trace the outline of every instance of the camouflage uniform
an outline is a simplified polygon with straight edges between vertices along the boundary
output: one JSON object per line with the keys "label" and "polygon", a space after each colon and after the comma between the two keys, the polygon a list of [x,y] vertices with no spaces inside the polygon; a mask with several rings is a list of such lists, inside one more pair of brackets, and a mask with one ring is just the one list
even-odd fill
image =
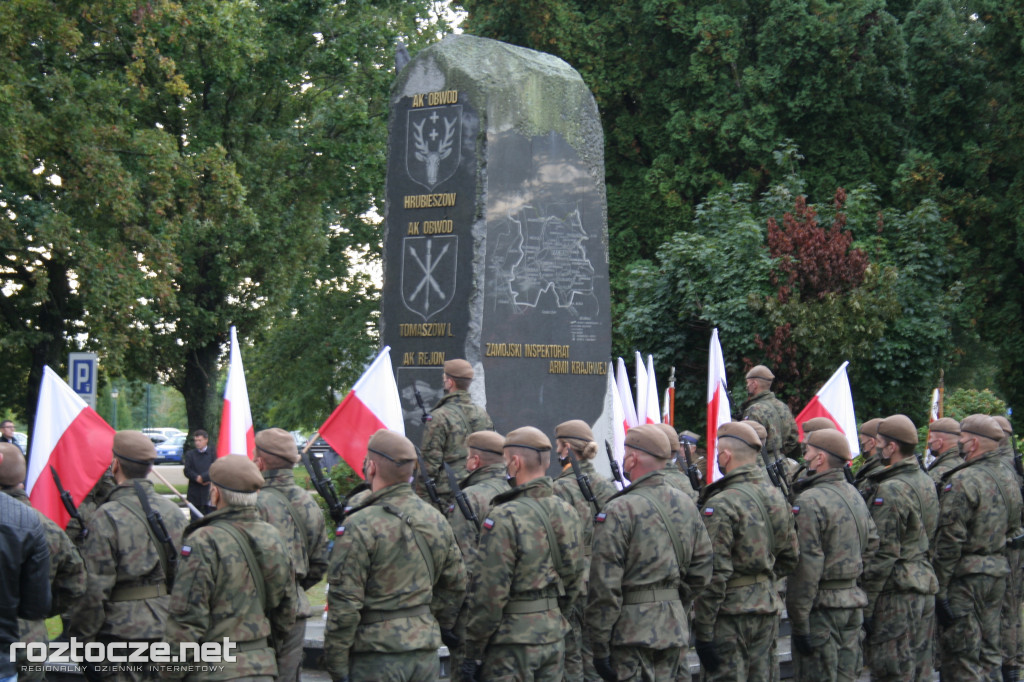
{"label": "camouflage uniform", "polygon": [[353,510],[337,530],[329,570],[328,616],[324,640],[326,669],[336,679],[349,674],[354,682],[362,680],[436,680],[440,674],[437,650],[441,643],[439,627],[452,629],[466,590],[466,571],[455,539],[442,514],[418,498],[407,483],[398,483],[374,492],[360,500],[363,505]]}
{"label": "camouflage uniform", "polygon": [[[572,507],[554,495],[552,479],[540,477],[495,497],[488,517],[484,520],[477,561],[468,594],[465,654],[468,660],[484,660],[479,678],[491,682],[507,682],[523,679],[551,682],[560,682],[563,678],[564,639],[570,628],[565,615],[582,595],[584,558],[582,525]],[[545,518],[550,525],[557,547],[551,548]]]}
{"label": "camouflage uniform", "polygon": [[793,509],[800,548],[800,558],[796,569],[788,578],[787,608],[793,635],[809,635],[814,651],[808,657],[793,650],[794,676],[799,682],[856,681],[861,668],[861,650],[859,639],[862,622],[862,608],[868,604],[867,594],[856,584],[865,564],[871,561],[878,546],[877,530],[864,503],[853,486],[847,483],[842,470],[834,468],[821,471],[801,480]]}
{"label": "camouflage uniform", "polygon": [[[1021,645],[1021,638],[1024,634],[1021,630],[1021,618],[1020,613],[1021,603],[1024,598],[1024,587],[1022,583],[1024,567],[1024,549],[1008,547],[1005,552],[1010,571],[1007,577],[1006,596],[1001,605],[1000,621],[1001,650],[1004,667],[1009,666],[1019,667],[1024,654]],[[1009,440],[999,446],[996,451],[1001,461],[1017,482],[1018,489],[1024,491],[1021,477],[1016,468],[1015,454]],[[1024,518],[1022,518],[1019,526],[1024,526]]]}
{"label": "camouflage uniform", "polygon": [[[295,582],[296,619],[287,640],[278,640],[279,681],[295,680],[301,667],[306,621],[314,613],[305,591],[318,583],[327,570],[326,528],[323,512],[307,491],[295,485],[293,470],[284,468],[262,471],[265,484],[258,494],[258,507],[261,518],[278,530],[284,540],[287,556],[291,558]],[[301,527],[296,526],[296,519]]]}
{"label": "camouflage uniform", "polygon": [[[477,520],[477,525],[466,519],[454,501],[449,505],[447,517],[463,556],[467,574],[467,584],[471,580],[475,558],[481,532],[480,525],[489,513],[491,500],[497,495],[508,491],[510,487],[505,476],[505,467],[501,464],[493,464],[478,468],[469,474],[460,484],[469,505]],[[460,670],[463,659],[463,646],[449,647],[451,679],[456,680],[460,679]],[[467,613],[462,609],[456,622],[455,632],[461,641],[465,639],[465,625]]]}
{"label": "camouflage uniform", "polygon": [[[432,420],[426,423],[422,439],[421,450],[428,469],[428,474],[434,479],[440,499],[446,504],[450,502],[451,492],[447,476],[443,470],[442,460],[449,464],[458,481],[466,476],[465,464],[468,453],[465,440],[468,435],[477,431],[493,430],[493,422],[484,409],[473,403],[468,392],[464,390],[454,390],[444,396],[431,411]],[[422,499],[429,500],[426,490],[418,476],[415,489]]]}
{"label": "camouflage uniform", "polygon": [[865,656],[871,668],[873,680],[931,680],[932,668],[932,644],[934,629],[934,595],[938,586],[929,559],[929,547],[938,525],[938,500],[931,478],[921,470],[915,458],[911,457],[878,470],[872,476],[877,489],[868,507],[878,531],[880,544],[873,558],[865,563],[862,585],[868,596],[866,616],[872,619],[872,627],[865,644]]}
{"label": "camouflage uniform", "polygon": [[[564,500],[577,511],[582,525],[584,556],[584,584],[581,594],[586,595],[591,560],[594,529],[594,517],[597,511],[584,497],[571,464],[567,463],[554,483],[554,494]],[[589,640],[589,633],[584,632],[583,612],[585,599],[578,599],[568,616],[571,629],[565,640],[565,682],[578,682],[584,680],[585,670],[592,675],[597,674],[592,669],[592,652]],[[579,460],[580,471],[588,477],[599,510],[619,491],[613,484],[599,475],[590,460]]]}
{"label": "camouflage uniform", "polygon": [[[663,471],[658,470],[639,478],[612,499],[597,518],[585,620],[590,630],[595,658],[609,657],[620,680],[675,680],[682,653],[690,642],[686,606],[694,595],[704,589],[711,579],[713,564],[711,541],[694,505],[687,496],[667,483]],[[667,530],[658,506],[647,495],[658,501],[672,527]],[[670,532],[674,528],[681,546],[678,555]]]}
{"label": "camouflage uniform", "polygon": [[[71,605],[68,616],[70,634],[84,640],[104,642],[117,641],[159,641],[163,634],[169,599],[167,595],[165,571],[134,488],[134,480],[128,480],[110,493],[107,502],[100,506],[87,524],[89,533],[81,549],[88,576],[87,591],[83,597]],[[187,523],[184,516],[176,505],[154,492],[152,483],[147,480],[139,480],[153,510],[160,514],[175,548],[180,547],[182,535]],[[118,679],[138,679],[137,674],[125,671]]]}
{"label": "camouflage uniform", "polygon": [[700,511],[714,550],[714,567],[710,585],[694,602],[696,640],[713,643],[722,663],[714,673],[704,670],[704,680],[744,680],[768,682],[773,674],[774,648],[782,605],[773,580],[790,574],[796,566],[799,553],[791,508],[779,490],[768,483],[759,465],[752,463],[738,467],[707,487]]}
{"label": "camouflage uniform", "polygon": [[1000,668],[1002,662],[999,629],[1000,606],[1005,596],[1009,566],[1004,552],[1007,534],[1020,524],[1021,495],[1014,478],[1001,462],[997,452],[990,452],[950,470],[945,476],[940,501],[939,528],[935,544],[933,564],[938,582],[938,599],[948,599],[955,620],[951,626],[940,630],[940,668],[942,678],[952,680],[984,680],[987,670]]}
{"label": "camouflage uniform", "polygon": [[875,490],[877,483],[871,476],[884,468],[877,454],[872,453],[863,458],[862,464],[855,474],[854,484],[863,499],[866,503],[873,499]]}
{"label": "camouflage uniform", "polygon": [[800,453],[797,425],[789,407],[775,396],[772,391],[765,391],[746,400],[742,405],[743,420],[755,420],[766,428],[768,434],[766,449],[772,460],[782,457],[799,457]]}
{"label": "camouflage uniform", "polygon": [[[297,608],[294,576],[287,543],[275,527],[260,519],[260,512],[254,507],[224,507],[189,525],[184,535],[177,575],[171,597],[163,636],[175,652],[178,642],[221,642],[226,638],[236,644],[235,662],[225,661],[221,670],[189,674],[171,667],[164,673],[165,677],[211,680],[225,680],[248,676],[277,676],[280,643],[285,641],[295,622]],[[247,540],[264,586],[265,604],[261,604],[256,580],[242,548],[224,526],[232,526]]]}
{"label": "camouflage uniform", "polygon": [[942,484],[942,476],[949,471],[963,463],[963,460],[959,453],[959,448],[954,446],[939,454],[928,468],[928,474],[932,479],[937,489],[941,492]]}
{"label": "camouflage uniform", "polygon": [[694,491],[688,475],[679,467],[686,466],[684,461],[680,460],[678,464],[670,462],[666,467],[664,471],[664,475],[667,483],[687,495],[696,504],[698,500],[698,491]]}
{"label": "camouflage uniform", "polygon": [[[37,510],[49,550],[50,562],[49,580],[51,587],[51,607],[49,616],[58,615],[66,608],[85,593],[86,585],[85,567],[78,550],[63,530],[55,523]],[[48,636],[45,619],[32,620],[18,619],[20,642],[48,642]],[[32,506],[28,497],[22,487],[2,489],[2,492],[27,505]],[[23,668],[19,672],[19,680],[44,680],[44,673],[40,670],[29,671]],[[19,663],[24,665],[27,652],[23,649],[19,651]]]}
{"label": "camouflage uniform", "polygon": [[[109,468],[103,473],[101,477],[76,509],[86,525],[100,506],[106,502],[111,492],[116,488],[117,484]],[[76,518],[71,518],[66,526],[65,531],[75,544],[80,549],[84,541],[81,535],[82,526]]]}

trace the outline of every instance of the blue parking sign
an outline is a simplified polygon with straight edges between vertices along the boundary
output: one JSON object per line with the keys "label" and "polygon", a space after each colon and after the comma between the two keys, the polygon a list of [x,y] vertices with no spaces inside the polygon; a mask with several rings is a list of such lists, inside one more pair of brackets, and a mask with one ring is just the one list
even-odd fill
{"label": "blue parking sign", "polygon": [[96,353],[69,353],[69,382],[73,390],[83,398],[89,405],[95,409],[97,375],[98,360]]}

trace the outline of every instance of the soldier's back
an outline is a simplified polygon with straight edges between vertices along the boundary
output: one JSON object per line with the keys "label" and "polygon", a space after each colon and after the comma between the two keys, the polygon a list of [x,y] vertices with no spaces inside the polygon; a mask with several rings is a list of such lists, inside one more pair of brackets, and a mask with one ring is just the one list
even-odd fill
{"label": "soldier's back", "polygon": [[292,470],[279,469],[264,472],[265,485],[258,494],[258,506],[262,519],[279,530],[294,565],[296,582],[300,585],[300,617],[312,616],[304,590],[320,581],[327,569],[326,545],[326,523],[321,509],[308,492],[295,484]]}

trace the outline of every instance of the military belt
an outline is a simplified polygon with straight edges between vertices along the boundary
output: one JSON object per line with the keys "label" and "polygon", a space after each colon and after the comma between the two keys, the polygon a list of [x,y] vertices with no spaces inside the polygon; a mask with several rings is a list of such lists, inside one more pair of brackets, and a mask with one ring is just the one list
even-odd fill
{"label": "military belt", "polygon": [[729,589],[752,585],[769,581],[771,577],[766,574],[762,573],[761,574],[743,575],[729,579],[726,583],[726,589]]}
{"label": "military belt", "polygon": [[666,588],[664,589],[649,589],[629,590],[623,596],[623,605],[648,603],[666,601],[680,601],[680,596],[677,588]]}
{"label": "military belt", "polygon": [[513,600],[508,602],[503,610],[504,614],[526,614],[542,612],[559,608],[557,598],[551,597],[538,599],[528,600]]}
{"label": "military belt", "polygon": [[108,601],[115,602],[132,601],[160,597],[168,594],[164,583],[159,583],[147,585],[114,587]]}
{"label": "military belt", "polygon": [[819,584],[819,589],[844,589],[851,588],[856,586],[856,580],[852,578],[847,579],[822,580]]}
{"label": "military belt", "polygon": [[261,639],[237,643],[235,647],[235,651],[242,652],[266,648],[270,647],[269,646],[267,638],[261,638]]}
{"label": "military belt", "polygon": [[371,610],[362,612],[361,617],[360,624],[365,625],[372,624],[395,619],[430,614],[430,608],[427,604],[418,606],[392,610]]}

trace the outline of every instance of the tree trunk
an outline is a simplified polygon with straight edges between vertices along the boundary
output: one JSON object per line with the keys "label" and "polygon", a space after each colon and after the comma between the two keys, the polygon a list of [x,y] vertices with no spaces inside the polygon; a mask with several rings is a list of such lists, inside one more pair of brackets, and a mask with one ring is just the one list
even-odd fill
{"label": "tree trunk", "polygon": [[211,435],[211,441],[216,441],[220,410],[216,394],[218,372],[217,361],[221,353],[223,340],[218,335],[202,346],[190,349],[186,354],[186,358],[183,384],[178,387],[184,398],[188,423],[189,434],[193,433],[196,429],[204,429]]}

